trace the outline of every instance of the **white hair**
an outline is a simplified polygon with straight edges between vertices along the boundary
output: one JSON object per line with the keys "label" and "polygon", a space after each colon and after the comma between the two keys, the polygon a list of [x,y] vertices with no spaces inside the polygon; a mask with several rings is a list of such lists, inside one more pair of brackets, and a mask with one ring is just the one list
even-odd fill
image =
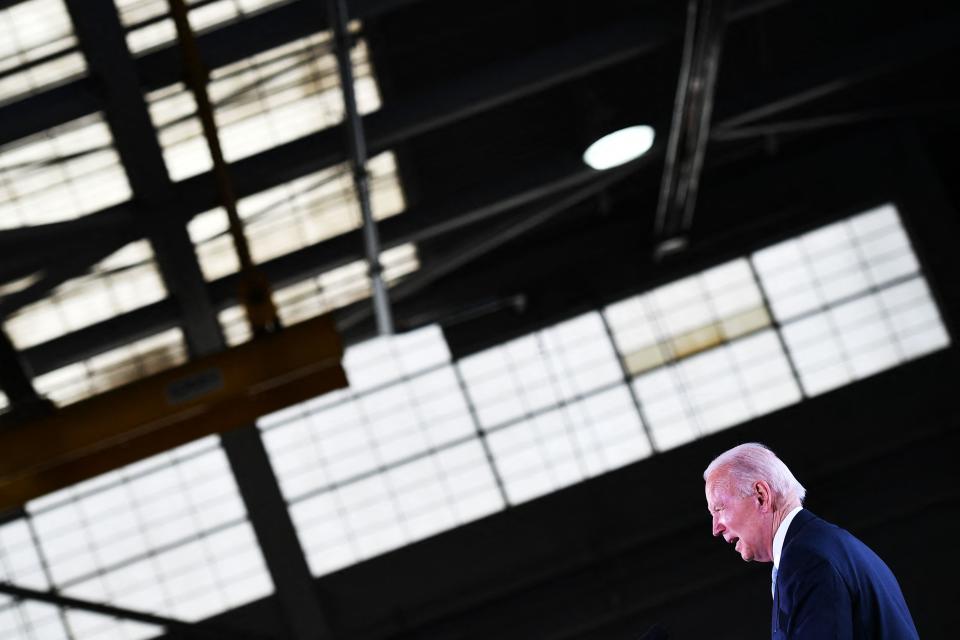
{"label": "white hair", "polygon": [[705,482],[715,473],[719,471],[725,472],[733,481],[735,489],[742,495],[746,496],[753,493],[754,483],[760,480],[767,481],[775,495],[791,500],[796,499],[802,504],[807,492],[786,465],[777,457],[771,449],[760,443],[745,443],[728,450],[716,457],[708,466],[704,472]]}

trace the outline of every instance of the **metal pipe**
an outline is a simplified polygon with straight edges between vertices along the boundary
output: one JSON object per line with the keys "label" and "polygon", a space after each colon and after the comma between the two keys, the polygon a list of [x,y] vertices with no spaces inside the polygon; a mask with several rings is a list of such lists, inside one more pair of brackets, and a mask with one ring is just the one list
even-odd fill
{"label": "metal pipe", "polygon": [[347,19],[345,0],[327,0],[328,19],[334,38],[334,50],[337,61],[345,109],[345,124],[348,135],[349,159],[362,217],[364,244],[373,291],[373,302],[379,335],[389,335],[394,332],[393,321],[387,289],[383,276],[383,269],[379,258],[380,244],[376,223],[373,216],[369,190],[369,177],[366,169],[367,149],[363,126],[356,102]]}

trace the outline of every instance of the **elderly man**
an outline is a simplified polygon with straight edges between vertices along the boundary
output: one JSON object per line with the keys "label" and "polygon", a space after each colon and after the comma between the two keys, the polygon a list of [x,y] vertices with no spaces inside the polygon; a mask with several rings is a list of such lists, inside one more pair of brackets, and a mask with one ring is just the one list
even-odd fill
{"label": "elderly man", "polygon": [[758,443],[748,443],[730,449],[716,458],[704,472],[706,499],[712,519],[712,532],[732,545],[745,561],[773,562],[772,586],[773,608],[771,637],[801,640],[849,639],[905,640],[919,637],[898,583],[887,565],[868,547],[848,532],[817,517],[802,507],[805,490],[788,468],[770,449]]}

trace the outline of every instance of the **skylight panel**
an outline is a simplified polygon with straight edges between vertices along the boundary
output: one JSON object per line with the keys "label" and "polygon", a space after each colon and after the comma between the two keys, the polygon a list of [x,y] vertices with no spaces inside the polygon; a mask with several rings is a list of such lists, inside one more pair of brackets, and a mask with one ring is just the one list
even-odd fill
{"label": "skylight panel", "polygon": [[22,518],[0,525],[0,579],[27,588],[46,590],[50,585],[43,567],[42,559],[35,544],[29,528],[29,522]]}
{"label": "skylight panel", "polygon": [[782,324],[782,332],[806,393],[815,395],[884,370],[903,362],[947,346],[949,339],[894,206],[888,204],[757,252],[752,258],[776,317]]}
{"label": "skylight panel", "polygon": [[74,609],[66,609],[63,613],[73,637],[85,640],[144,640],[157,637],[163,634],[163,627],[152,625],[130,620],[125,620],[85,611]]}
{"label": "skylight panel", "polygon": [[440,365],[449,363],[451,358],[440,328],[434,324],[415,331],[377,338],[349,347],[344,355],[343,363],[349,377],[351,389],[357,391],[376,387],[434,369]]}
{"label": "skylight panel", "polygon": [[8,596],[0,594],[0,631],[2,640],[19,640],[23,638],[68,638],[59,607],[51,604],[32,601],[18,601]]}
{"label": "skylight panel", "polygon": [[[366,260],[358,260],[295,284],[274,290],[274,298],[281,321],[285,324],[293,324],[370,297],[371,289]],[[405,244],[384,251],[380,256],[385,281],[390,284],[415,271],[420,267],[413,244]],[[220,312],[219,316],[228,344],[235,345],[250,340],[250,332],[245,313],[241,307],[235,305]]]}
{"label": "skylight panel", "polygon": [[33,93],[63,80],[84,74],[86,70],[85,60],[77,48],[77,44],[70,19],[62,0],[23,0],[0,10],[0,103],[11,101],[16,98]]}
{"label": "skylight panel", "polygon": [[906,361],[948,346],[949,339],[926,283],[919,277],[829,308],[822,312],[799,319],[784,326],[783,332],[807,394],[815,395],[882,371]]}
{"label": "skylight panel", "polygon": [[634,379],[633,385],[658,450],[666,450],[708,434],[799,401],[801,394],[788,361],[774,330],[765,330],[642,374]]}
{"label": "skylight panel", "polygon": [[449,354],[438,327],[428,327],[411,333],[379,338],[348,348],[342,364],[351,383],[350,389],[327,395],[335,400],[267,416],[260,421],[266,445],[286,498],[293,502],[333,484],[349,482],[361,476],[423,455],[427,452],[471,436],[475,428],[455,374],[449,363]]}
{"label": "skylight panel", "polygon": [[348,348],[343,363],[352,386],[261,419],[264,440],[314,573],[319,575],[498,510],[504,506],[464,395],[439,328],[431,326],[411,333],[379,338]]}
{"label": "skylight panel", "polygon": [[30,502],[27,507],[35,525],[40,546],[56,588],[68,595],[189,620],[200,619],[269,594],[273,590],[225,456],[212,436]]}
{"label": "skylight panel", "polygon": [[[29,522],[22,518],[0,525],[0,580],[27,588],[46,590],[50,585],[43,567],[43,560],[31,534]],[[58,609],[52,605],[26,601],[19,601],[9,596],[0,594],[0,636],[3,640],[25,637],[33,637],[32,632],[44,637],[65,637],[62,619]]]}
{"label": "skylight panel", "polygon": [[[322,32],[286,44],[244,60],[212,71],[208,91],[215,110],[218,132],[225,159],[232,162],[342,122],[344,110],[334,55],[330,49],[329,34]],[[151,115],[157,129],[170,176],[177,181],[211,169],[212,162],[195,113],[196,107],[192,95],[182,83],[148,93],[147,100]],[[364,115],[380,108],[379,92],[367,60],[368,54],[365,43],[360,39],[350,53],[354,63],[358,110]]]}
{"label": "skylight panel", "polygon": [[99,113],[70,122],[43,133],[0,147],[0,228],[11,228],[70,220],[128,200],[132,195],[125,174],[113,145],[109,129]]}
{"label": "skylight panel", "polygon": [[[261,263],[359,228],[361,224],[360,211],[351,177],[346,165],[338,165],[242,199],[237,203],[254,262]],[[188,225],[188,230],[197,248],[198,257],[206,279],[210,281],[238,271],[239,265],[228,229],[228,221],[224,209],[218,208],[194,217]],[[384,152],[369,160],[371,199],[374,219],[381,220],[400,213],[404,206],[393,152]]]}
{"label": "skylight panel", "polygon": [[404,464],[389,468],[384,473],[364,478],[306,498],[291,505],[290,509],[313,574],[319,576],[497,511],[504,507],[482,447],[475,439],[462,444],[438,450]]}
{"label": "skylight panel", "polygon": [[528,500],[649,455],[651,451],[634,399],[624,382],[623,372],[601,316],[592,312],[463,359],[458,364],[478,419],[486,431],[490,449],[511,503]]}
{"label": "skylight panel", "polygon": [[153,258],[152,249],[147,241],[139,241],[127,245],[96,265],[89,274],[70,280],[57,287],[48,298],[20,309],[7,320],[6,327],[11,339],[19,349],[24,349],[157,301],[166,297],[166,291]]}
{"label": "skylight panel", "polygon": [[38,376],[34,380],[34,385],[38,393],[61,406],[99,394],[127,383],[185,363],[188,356],[182,332],[178,327],[125,345]]}
{"label": "skylight panel", "polygon": [[715,347],[728,341],[764,329],[770,325],[770,318],[748,262],[742,258],[660,287],[648,293],[626,299],[603,309],[627,371],[635,375]]}
{"label": "skylight panel", "polygon": [[[140,53],[174,41],[177,37],[175,25],[169,15],[169,0],[115,0],[123,23],[128,29],[127,41],[131,52]],[[193,0],[186,3],[190,6],[189,17],[192,28],[198,32],[204,31],[220,25],[240,20],[267,7],[285,2],[285,0]]]}
{"label": "skylight panel", "polygon": [[[331,51],[328,34],[322,33],[290,43],[240,62],[215,70],[211,75],[210,96],[217,109],[217,119],[225,157],[229,161],[234,161],[339,123],[344,117],[343,99],[339,87],[335,56]],[[367,61],[369,54],[364,40],[360,39],[350,51],[354,69],[357,106],[361,115],[376,111],[380,106],[379,92]]]}
{"label": "skylight panel", "polygon": [[635,405],[626,386],[621,383],[613,387],[590,395],[582,399],[552,407],[521,421],[490,432],[488,436],[491,451],[511,504],[517,504],[589,478],[650,455],[651,449]]}
{"label": "skylight panel", "polygon": [[554,405],[574,399],[623,380],[623,374],[601,319],[595,311],[555,326],[465,358],[458,363],[479,419],[485,428],[493,428]]}

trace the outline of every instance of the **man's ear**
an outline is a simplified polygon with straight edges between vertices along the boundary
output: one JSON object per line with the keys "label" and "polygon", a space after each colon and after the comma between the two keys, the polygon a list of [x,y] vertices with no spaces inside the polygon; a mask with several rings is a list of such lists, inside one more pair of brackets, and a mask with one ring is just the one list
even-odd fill
{"label": "man's ear", "polygon": [[769,485],[766,481],[761,480],[754,482],[753,491],[754,493],[753,497],[761,511],[767,512],[772,510],[772,493]]}

